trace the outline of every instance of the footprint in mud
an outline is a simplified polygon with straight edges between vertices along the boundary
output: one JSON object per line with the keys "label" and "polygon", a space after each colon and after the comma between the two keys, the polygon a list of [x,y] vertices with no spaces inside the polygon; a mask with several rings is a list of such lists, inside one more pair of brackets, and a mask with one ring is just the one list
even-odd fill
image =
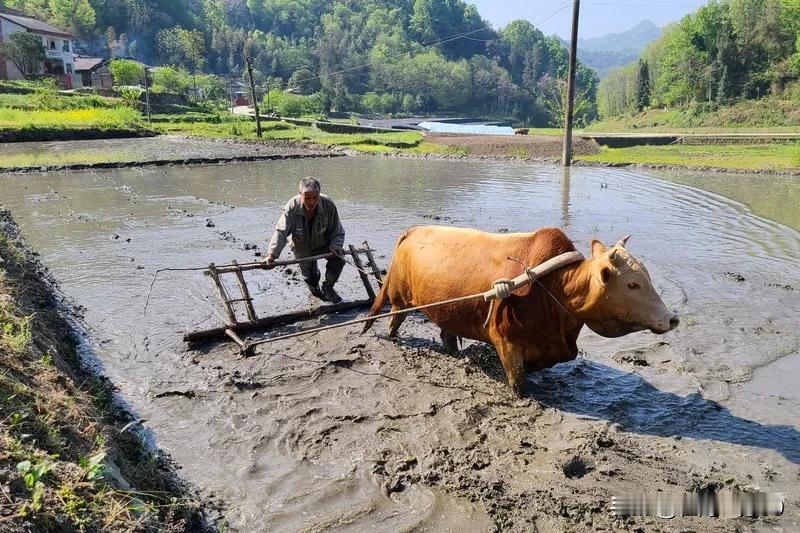
{"label": "footprint in mud", "polygon": [[669,343],[663,341],[659,341],[645,348],[640,348],[631,350],[619,351],[612,355],[612,359],[617,362],[623,364],[630,364],[636,366],[649,366],[652,364],[656,364],[668,362],[671,359],[666,357],[666,353],[669,349]]}
{"label": "footprint in mud", "polygon": [[782,289],[788,291],[794,291],[794,287],[793,286],[788,284],[772,283],[765,284],[769,287]]}
{"label": "footprint in mud", "polygon": [[722,274],[722,276],[733,281],[741,283],[742,282],[746,281],[746,280],[743,275],[739,274],[739,273],[727,271]]}
{"label": "footprint in mud", "polygon": [[587,460],[579,456],[576,455],[561,465],[561,469],[565,477],[572,479],[579,479],[581,478],[594,469],[588,462]]}

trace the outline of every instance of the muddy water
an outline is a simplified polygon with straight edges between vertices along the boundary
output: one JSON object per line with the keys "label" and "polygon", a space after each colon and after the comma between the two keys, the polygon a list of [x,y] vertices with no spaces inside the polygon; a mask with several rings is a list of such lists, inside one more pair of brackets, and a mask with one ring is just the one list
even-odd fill
{"label": "muddy water", "polygon": [[[161,445],[173,455],[188,480],[223,502],[228,520],[236,530],[350,527],[483,530],[520,511],[498,510],[493,503],[504,499],[489,480],[493,468],[533,472],[516,485],[565,482],[553,462],[576,450],[577,434],[594,431],[599,421],[617,428],[631,440],[630,449],[685,437],[678,459],[695,468],[728,474],[798,498],[800,390],[796,385],[800,362],[800,207],[785,199],[800,197],[798,181],[751,177],[759,186],[745,189],[718,176],[708,179],[710,192],[685,185],[705,186],[705,179],[670,174],[666,180],[626,171],[576,168],[566,176],[558,168],[505,163],[345,158],[212,166],[1,176],[2,200],[70,297],[83,306],[100,363]],[[435,352],[437,331],[419,319],[408,320],[400,346],[374,336],[357,337],[355,328],[274,345],[257,358],[243,361],[224,347],[188,352],[179,339],[184,331],[220,325],[224,318],[205,278],[197,273],[164,273],[156,284],[146,317],[142,305],[155,269],[252,260],[263,248],[282,204],[293,194],[298,176],[320,175],[326,192],[335,198],[352,244],[368,239],[386,265],[398,235],[410,225],[432,223],[475,227],[492,231],[525,231],[548,225],[563,227],[585,254],[595,236],[610,243],[630,232],[629,249],[644,260],[664,300],[682,316],[682,327],[664,336],[641,333],[610,340],[586,332],[578,342],[586,356],[531,377],[534,403],[520,404],[508,399],[504,384]],[[251,275],[258,310],[262,315],[313,306],[293,269]],[[512,433],[535,414],[537,435],[552,439],[534,462],[508,458],[506,450],[534,437]],[[348,267],[340,284],[343,297],[361,297],[357,273]],[[540,517],[523,517],[545,531],[548,505],[538,499]],[[653,478],[632,468],[628,483]],[[783,518],[798,521],[796,503]],[[418,477],[405,475],[425,467]],[[573,486],[573,495],[589,489]]]}

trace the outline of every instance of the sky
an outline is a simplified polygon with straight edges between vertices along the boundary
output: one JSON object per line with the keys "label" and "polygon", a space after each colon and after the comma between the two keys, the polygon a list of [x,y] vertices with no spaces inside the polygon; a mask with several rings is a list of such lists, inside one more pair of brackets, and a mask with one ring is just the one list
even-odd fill
{"label": "sky", "polygon": [[[597,37],[627,30],[644,20],[650,20],[660,27],[677,20],[708,2],[704,0],[581,0],[579,24],[579,38]],[[476,5],[482,17],[492,23],[495,28],[499,28],[511,21],[520,18],[527,19],[547,35],[556,34],[568,40],[571,30],[572,0],[465,0]]]}

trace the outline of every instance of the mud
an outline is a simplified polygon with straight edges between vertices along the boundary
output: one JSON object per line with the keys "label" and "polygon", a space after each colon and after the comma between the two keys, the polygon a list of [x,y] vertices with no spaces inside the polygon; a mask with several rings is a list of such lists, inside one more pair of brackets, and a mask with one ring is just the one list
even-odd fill
{"label": "mud", "polygon": [[[800,487],[800,400],[793,377],[800,367],[797,292],[783,287],[799,287],[800,233],[755,214],[743,204],[693,188],[626,171],[581,169],[563,175],[558,168],[505,162],[401,161],[384,158],[340,158],[197,167],[173,167],[1,177],[8,203],[31,242],[77,304],[83,305],[102,364],[162,447],[182,466],[181,474],[223,507],[233,530],[373,529],[559,531],[629,530],[664,531],[797,530]],[[493,231],[523,231],[547,225],[563,226],[584,253],[596,235],[609,242],[632,232],[629,248],[645,261],[664,300],[682,315],[682,327],[662,337],[644,333],[608,340],[586,332],[578,341],[584,353],[575,361],[529,376],[531,395],[519,401],[510,395],[493,349],[468,342],[459,358],[442,354],[436,329],[416,315],[405,322],[398,342],[384,339],[385,323],[363,337],[356,326],[266,346],[253,358],[242,359],[229,344],[188,351],[179,340],[184,331],[221,325],[223,316],[203,276],[174,274],[159,280],[146,317],[140,312],[154,269],[252,259],[268,237],[280,207],[293,192],[298,176],[320,175],[327,193],[336,198],[352,244],[367,238],[387,265],[398,234],[409,225],[433,223],[477,227]],[[786,512],[779,519],[618,519],[610,513],[610,496],[630,492],[678,491],[730,487],[786,493]],[[260,315],[319,305],[305,294],[294,271],[256,272],[249,279]],[[363,297],[356,271],[346,269],[339,292],[348,299]],[[321,324],[314,320],[273,333]]]}
{"label": "mud", "polygon": [[267,143],[170,135],[148,138],[88,140],[40,142],[25,142],[6,144],[0,147],[0,171],[11,173],[36,172],[53,172],[67,170],[93,170],[147,166],[216,164],[224,163],[340,156],[344,154],[323,146],[293,142],[271,141]]}
{"label": "mud", "polygon": [[[5,496],[0,511],[0,529],[4,531],[73,531],[76,526],[86,530],[114,529],[209,532],[217,530],[208,518],[217,512],[201,505],[194,490],[177,476],[174,466],[161,450],[149,444],[148,434],[140,429],[128,404],[117,395],[115,385],[98,370],[98,363],[79,321],[80,309],[64,296],[53,277],[29,248],[9,212],[0,203],[0,286],[5,318],[10,306],[30,320],[31,341],[24,350],[12,353],[4,343],[0,348],[0,365],[4,378],[2,399],[4,415],[17,408],[23,414],[21,423],[8,425],[8,416],[0,425],[3,444],[19,442],[3,450],[0,471],[0,491]],[[35,501],[15,466],[24,454],[49,456],[52,474],[46,479],[41,508],[25,511],[25,502]],[[98,449],[103,450],[104,482],[74,483],[77,467]],[[128,509],[112,508],[123,500],[117,490],[138,494],[145,512],[132,512]],[[91,509],[74,509],[76,491],[91,502]],[[47,411],[47,418],[40,422],[34,413]],[[126,496],[122,505],[130,503]]]}

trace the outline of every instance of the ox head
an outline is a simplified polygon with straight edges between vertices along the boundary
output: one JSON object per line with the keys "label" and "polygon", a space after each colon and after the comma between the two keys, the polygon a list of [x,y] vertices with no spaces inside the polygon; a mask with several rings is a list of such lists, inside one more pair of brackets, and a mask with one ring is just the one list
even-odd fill
{"label": "ox head", "polygon": [[629,253],[625,245],[630,236],[626,236],[610,249],[598,240],[592,240],[592,259],[589,264],[590,292],[583,319],[591,330],[605,337],[618,337],[633,332],[647,329],[654,333],[663,334],[677,327],[679,320],[677,314],[667,308],[653,287],[649,274],[642,262]]}

